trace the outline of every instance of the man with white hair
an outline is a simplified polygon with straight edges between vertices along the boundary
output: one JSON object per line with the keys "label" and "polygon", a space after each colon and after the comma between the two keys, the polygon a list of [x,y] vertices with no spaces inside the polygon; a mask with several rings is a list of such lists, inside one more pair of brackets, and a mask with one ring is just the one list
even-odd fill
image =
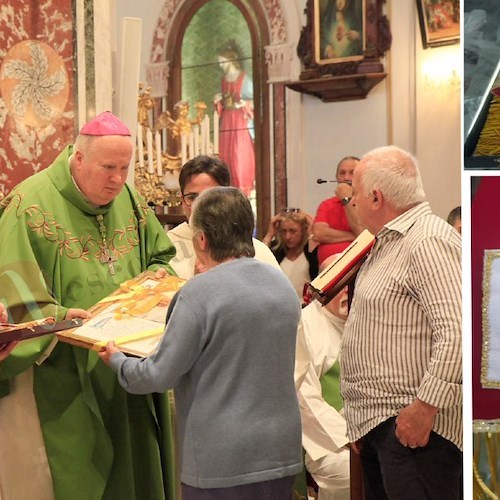
{"label": "man with white hair", "polygon": [[353,300],[343,337],[341,365],[342,381],[341,385],[348,436],[352,447],[361,455],[366,499],[402,498],[409,499],[437,498],[461,499],[462,461],[461,239],[459,235],[448,223],[433,214],[425,196],[416,160],[412,155],[394,146],[387,146],[370,151],[361,160],[354,173],[352,203],[356,210],[358,219],[376,238],[373,249],[357,275]]}

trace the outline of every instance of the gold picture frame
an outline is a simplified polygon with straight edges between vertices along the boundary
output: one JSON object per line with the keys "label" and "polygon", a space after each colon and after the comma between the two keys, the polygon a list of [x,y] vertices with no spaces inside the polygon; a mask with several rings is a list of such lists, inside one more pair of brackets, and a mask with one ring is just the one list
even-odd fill
{"label": "gold picture frame", "polygon": [[449,0],[436,2],[432,0],[417,0],[417,5],[423,45],[424,49],[459,43],[460,37],[460,0]]}

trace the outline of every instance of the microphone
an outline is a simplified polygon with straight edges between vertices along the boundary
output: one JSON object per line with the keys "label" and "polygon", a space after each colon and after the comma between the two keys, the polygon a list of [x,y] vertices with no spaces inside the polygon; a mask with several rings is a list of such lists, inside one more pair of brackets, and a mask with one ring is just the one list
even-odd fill
{"label": "microphone", "polygon": [[331,183],[345,183],[349,185],[353,184],[352,183],[351,181],[344,181],[332,180],[328,180],[320,178],[318,178],[316,182],[318,183],[316,184]]}

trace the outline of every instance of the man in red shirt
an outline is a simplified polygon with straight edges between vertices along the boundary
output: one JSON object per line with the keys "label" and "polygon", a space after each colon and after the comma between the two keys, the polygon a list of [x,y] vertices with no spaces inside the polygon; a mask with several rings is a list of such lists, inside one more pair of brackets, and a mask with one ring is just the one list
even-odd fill
{"label": "man in red shirt", "polygon": [[363,229],[359,224],[352,208],[349,203],[352,193],[351,183],[354,170],[359,159],[353,156],[346,156],[338,164],[336,174],[337,185],[334,196],[323,201],[318,207],[312,230],[314,240],[319,243],[318,252],[318,260],[320,265],[328,256],[342,252],[356,237]]}

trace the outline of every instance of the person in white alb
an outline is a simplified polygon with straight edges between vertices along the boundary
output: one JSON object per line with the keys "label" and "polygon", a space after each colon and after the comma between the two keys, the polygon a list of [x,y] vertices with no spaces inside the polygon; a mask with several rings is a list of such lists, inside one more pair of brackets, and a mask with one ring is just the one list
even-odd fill
{"label": "person in white alb", "polygon": [[461,236],[446,221],[433,214],[425,195],[416,159],[410,154],[394,146],[387,146],[370,151],[362,158],[354,173],[352,203],[360,222],[376,237],[374,247],[357,275],[353,299],[342,342],[341,383],[348,437],[354,450],[360,454],[363,471],[365,496],[366,500],[401,499],[409,500],[462,498],[462,413]]}
{"label": "person in white alb", "polygon": [[[295,376],[302,421],[302,444],[305,451],[305,466],[319,487],[318,500],[350,500],[349,469],[350,462],[345,420],[341,413],[343,405],[340,389],[339,357],[343,331],[348,312],[347,286],[325,306],[314,300],[302,310],[297,336],[297,351]],[[339,254],[327,258],[322,264],[320,271],[326,268]],[[301,364],[301,359],[308,360]]]}
{"label": "person in white alb", "polygon": [[[229,186],[231,181],[230,171],[226,164],[215,156],[200,155],[193,158],[184,164],[179,175],[179,180],[183,212],[189,221],[194,200],[206,189],[219,186]],[[189,222],[184,222],[167,232],[176,249],[176,254],[170,263],[177,275],[182,278],[188,279],[204,269],[197,269],[196,257],[193,245],[193,238],[194,234]],[[271,250],[263,243],[255,238],[253,238],[256,259],[281,269]]]}

